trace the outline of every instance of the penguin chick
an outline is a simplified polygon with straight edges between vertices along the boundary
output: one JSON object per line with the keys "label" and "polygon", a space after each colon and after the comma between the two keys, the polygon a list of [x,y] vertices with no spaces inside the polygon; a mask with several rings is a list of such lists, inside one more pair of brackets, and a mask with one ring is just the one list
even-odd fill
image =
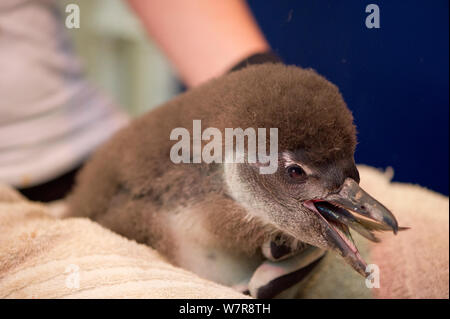
{"label": "penguin chick", "polygon": [[[255,297],[273,297],[301,280],[302,276],[285,277],[289,274],[294,274],[320,259],[324,251],[336,251],[360,274],[365,275],[366,266],[352,240],[349,227],[371,240],[378,241],[372,231],[387,230],[398,231],[397,221],[390,211],[359,187],[359,175],[354,162],[356,132],[352,116],[336,86],[312,70],[278,64],[263,64],[249,67],[210,81],[181,95],[135,120],[100,148],[79,174],[76,187],[68,199],[70,215],[88,217],[120,234],[156,249],[174,264],[194,272],[205,278],[246,291]],[[201,120],[202,127],[218,128],[223,136],[226,128],[278,128],[278,164],[274,174],[259,174],[260,163],[173,163],[170,159],[170,151],[175,142],[169,139],[172,129],[185,128],[189,131],[192,143],[193,120]]]}

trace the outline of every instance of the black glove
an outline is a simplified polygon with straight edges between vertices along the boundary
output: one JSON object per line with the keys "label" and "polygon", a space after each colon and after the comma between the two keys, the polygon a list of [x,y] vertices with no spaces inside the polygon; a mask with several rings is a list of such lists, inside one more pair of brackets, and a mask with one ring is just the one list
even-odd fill
{"label": "black glove", "polygon": [[231,72],[239,70],[248,66],[251,65],[267,63],[283,63],[283,62],[280,57],[277,56],[274,52],[270,51],[267,52],[254,54],[246,58],[230,69],[228,73]]}

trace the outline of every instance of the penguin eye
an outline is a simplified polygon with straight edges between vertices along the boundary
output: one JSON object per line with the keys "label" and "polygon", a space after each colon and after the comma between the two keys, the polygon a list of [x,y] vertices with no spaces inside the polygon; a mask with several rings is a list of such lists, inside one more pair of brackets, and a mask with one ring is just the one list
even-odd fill
{"label": "penguin eye", "polygon": [[291,179],[296,180],[300,179],[306,176],[306,174],[302,168],[300,166],[296,165],[292,165],[287,167],[287,173]]}

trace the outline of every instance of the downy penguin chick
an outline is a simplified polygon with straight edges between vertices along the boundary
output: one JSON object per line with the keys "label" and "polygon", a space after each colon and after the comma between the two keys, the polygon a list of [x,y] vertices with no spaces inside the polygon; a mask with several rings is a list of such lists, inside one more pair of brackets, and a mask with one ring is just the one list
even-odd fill
{"label": "downy penguin chick", "polygon": [[[312,70],[278,64],[266,64],[248,67],[213,80],[199,87],[190,90],[135,120],[100,148],[79,174],[76,187],[68,199],[70,215],[88,217],[122,235],[153,247],[176,265],[192,271],[203,277],[247,292],[256,297],[274,297],[291,287],[304,277],[298,273],[316,263],[327,250],[336,251],[358,272],[365,276],[365,264],[351,238],[349,227],[371,240],[376,241],[373,231],[392,230],[396,233],[399,228],[394,217],[388,210],[359,187],[359,175],[354,162],[356,132],[352,116],[336,86]],[[271,174],[260,174],[261,163],[173,163],[170,158],[171,147],[177,142],[169,138],[174,127],[188,129],[192,143],[194,120],[200,120],[203,128],[217,128],[225,137],[225,128],[278,129],[277,169]],[[292,275],[290,280],[276,280],[288,274]]]}

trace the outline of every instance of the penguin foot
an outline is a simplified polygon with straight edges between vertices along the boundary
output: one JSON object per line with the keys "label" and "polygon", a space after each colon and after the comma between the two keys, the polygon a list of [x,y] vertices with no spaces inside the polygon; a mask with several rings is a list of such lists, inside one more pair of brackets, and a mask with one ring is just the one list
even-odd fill
{"label": "penguin foot", "polygon": [[[309,246],[300,253],[296,255],[280,261],[274,261],[268,260],[262,263],[256,270],[252,276],[248,285],[248,289],[252,297],[257,298],[266,299],[278,297],[286,297],[285,292],[299,283],[306,278],[319,263],[327,252],[315,247]],[[291,298],[295,296],[295,292],[288,293]]]}

